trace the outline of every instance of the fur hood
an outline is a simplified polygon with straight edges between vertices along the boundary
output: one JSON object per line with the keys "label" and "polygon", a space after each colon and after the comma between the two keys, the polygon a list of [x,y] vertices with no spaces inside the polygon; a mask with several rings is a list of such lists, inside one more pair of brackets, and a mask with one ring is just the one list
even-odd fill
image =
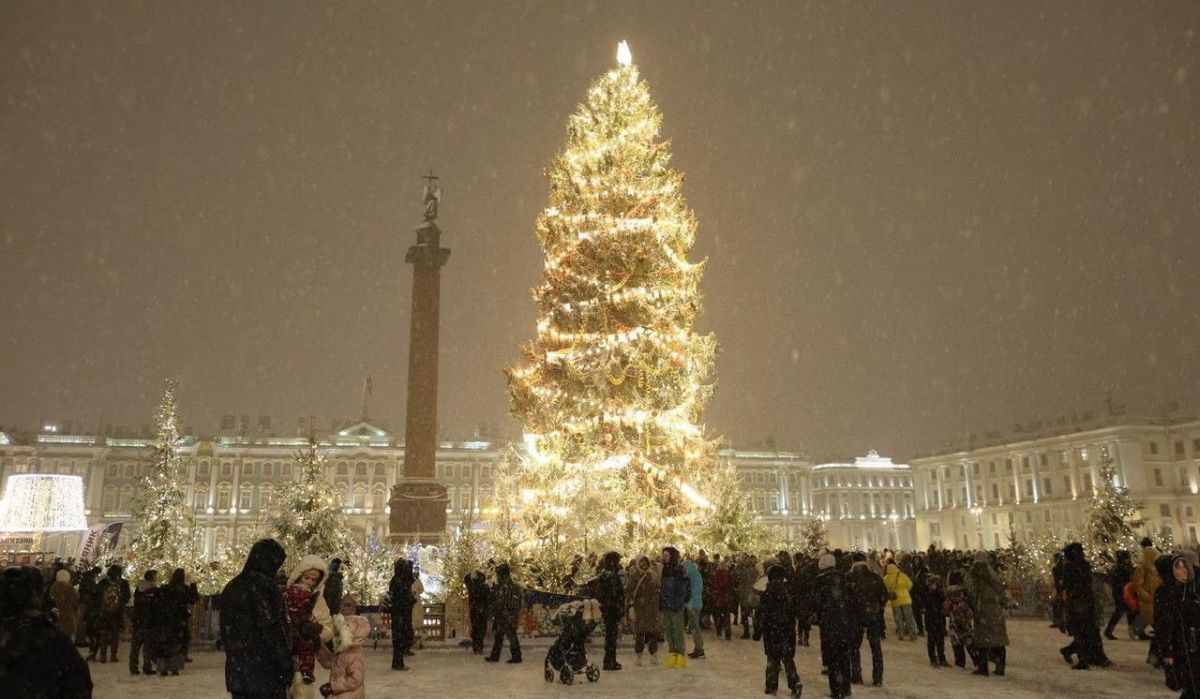
{"label": "fur hood", "polygon": [[309,554],[303,557],[292,569],[288,577],[287,582],[289,586],[294,585],[303,574],[305,572],[309,570],[315,570],[320,573],[320,577],[314,587],[314,591],[321,589],[326,578],[327,574],[327,566],[325,561],[321,557]]}
{"label": "fur hood", "polygon": [[70,583],[71,576],[69,571],[65,569],[61,569],[56,573],[55,578],[56,582],[71,584]]}
{"label": "fur hood", "polygon": [[336,613],[332,618],[334,630],[333,639],[333,649],[335,653],[342,653],[354,647],[362,645],[370,634],[371,628],[369,620],[365,617],[357,615],[344,616]]}

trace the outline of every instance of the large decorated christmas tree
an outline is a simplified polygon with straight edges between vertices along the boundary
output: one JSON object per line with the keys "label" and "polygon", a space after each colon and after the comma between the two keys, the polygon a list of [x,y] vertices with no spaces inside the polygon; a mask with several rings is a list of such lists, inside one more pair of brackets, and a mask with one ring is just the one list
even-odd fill
{"label": "large decorated christmas tree", "polygon": [[[692,329],[700,307],[699,284],[703,265],[688,260],[697,224],[682,195],[683,174],[671,168],[668,144],[660,138],[661,115],[622,42],[618,65],[594,82],[568,123],[566,145],[545,170],[550,184],[549,206],[537,217],[536,232],[545,252],[544,279],[534,292],[538,313],[536,338],[523,349],[527,363],[508,372],[512,411],[524,423],[527,440],[511,502],[501,509],[517,519],[524,549],[559,550],[558,558],[572,550],[637,549],[668,543],[703,542],[707,531],[727,532],[738,525],[726,522],[712,530],[714,505],[707,497],[731,471],[716,468],[716,449],[698,421],[712,388],[706,382],[717,350],[714,338]],[[726,507],[725,511],[743,519],[745,511]]]}
{"label": "large decorated christmas tree", "polygon": [[193,571],[197,564],[194,537],[195,520],[193,511],[186,501],[187,473],[177,452],[179,437],[179,420],[175,398],[176,382],[168,380],[156,413],[156,434],[150,446],[151,451],[132,504],[132,519],[137,525],[137,531],[128,552],[138,580],[145,570],[155,569],[164,580],[177,568]]}

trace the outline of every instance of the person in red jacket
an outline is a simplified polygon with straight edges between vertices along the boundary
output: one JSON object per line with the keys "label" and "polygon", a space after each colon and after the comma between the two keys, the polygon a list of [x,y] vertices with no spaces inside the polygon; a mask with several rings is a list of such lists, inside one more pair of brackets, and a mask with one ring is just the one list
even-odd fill
{"label": "person in red jacket", "polygon": [[736,580],[727,558],[716,565],[711,577],[712,594],[711,600],[715,634],[718,638],[722,636],[727,640],[731,640],[731,615],[737,606],[736,587]]}

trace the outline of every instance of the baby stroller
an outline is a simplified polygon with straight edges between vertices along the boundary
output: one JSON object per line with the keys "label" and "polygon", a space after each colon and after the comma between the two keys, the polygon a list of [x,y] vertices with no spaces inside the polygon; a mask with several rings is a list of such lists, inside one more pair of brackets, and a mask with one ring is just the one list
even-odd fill
{"label": "baby stroller", "polygon": [[549,649],[544,663],[544,676],[546,682],[554,682],[556,675],[564,685],[572,685],[576,674],[584,674],[589,682],[597,682],[601,671],[596,665],[588,663],[585,650],[585,644],[589,635],[598,625],[597,621],[584,621],[585,601],[568,602],[558,608],[556,621],[562,628],[559,636]]}

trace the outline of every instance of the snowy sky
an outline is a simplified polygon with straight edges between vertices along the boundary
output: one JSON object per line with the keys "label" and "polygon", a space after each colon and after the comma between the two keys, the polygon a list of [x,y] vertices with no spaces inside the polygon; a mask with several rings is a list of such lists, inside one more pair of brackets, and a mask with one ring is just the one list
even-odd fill
{"label": "snowy sky", "polygon": [[440,222],[453,255],[443,274],[441,420],[447,432],[463,435],[481,421],[511,428],[502,371],[535,330],[529,288],[538,282],[542,260],[531,223],[547,197],[541,170],[563,141],[565,119],[625,37],[660,106],[700,229],[694,258],[707,257],[705,327],[723,346],[707,426],[742,447],[773,440],[819,457],[877,450],[901,457],[963,441],[966,434],[1098,407],[1107,390],[1139,413],[1172,399],[1193,407],[1200,378],[1200,108],[1200,3],[692,3],[431,3],[4,2],[0,14],[0,425],[34,426],[42,419],[134,425],[148,420],[165,376],[178,375],[184,420],[199,432],[214,433],[220,413],[273,415],[282,432],[304,415],[357,417],[363,371],[373,375],[372,414],[398,427],[403,421],[410,273],[402,258],[420,218],[420,175],[433,166],[445,188]]}

